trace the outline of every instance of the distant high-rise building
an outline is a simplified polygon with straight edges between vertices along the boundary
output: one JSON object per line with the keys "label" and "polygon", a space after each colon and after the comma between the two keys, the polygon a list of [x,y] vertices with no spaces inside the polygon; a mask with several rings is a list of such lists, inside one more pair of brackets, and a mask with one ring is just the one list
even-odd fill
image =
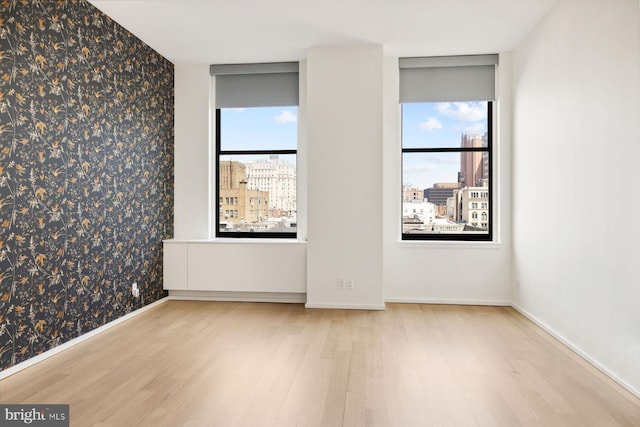
{"label": "distant high-rise building", "polygon": [[455,222],[468,224],[473,227],[483,229],[488,229],[489,217],[489,196],[488,185],[474,187],[466,187],[458,190],[454,190],[453,196],[449,201],[448,206],[450,210],[449,214]]}
{"label": "distant high-rise building", "polygon": [[432,224],[436,218],[436,210],[434,205],[428,202],[417,200],[412,200],[414,201],[403,202],[402,207],[402,213],[403,233],[415,231],[425,230],[425,225]]}
{"label": "distant high-rise building", "polygon": [[246,224],[261,223],[268,217],[268,211],[269,193],[267,192],[248,188],[246,178],[246,165],[237,161],[221,161],[219,165],[219,212],[220,222],[226,224],[238,224],[242,223]]}
{"label": "distant high-rise building", "polygon": [[286,160],[278,158],[276,154],[267,159],[246,163],[247,182],[250,189],[265,191],[269,193],[269,207],[272,212],[279,211],[281,216],[290,216],[296,213],[297,188],[296,185],[296,166]]}
{"label": "distant high-rise building", "polygon": [[407,185],[403,185],[402,201],[405,202],[418,201],[422,201],[424,198],[424,190]]}
{"label": "distant high-rise building", "polygon": [[434,183],[433,187],[424,190],[424,198],[435,206],[437,218],[444,218],[448,217],[447,204],[447,200],[453,197],[454,190],[459,188],[459,183]]}
{"label": "distant high-rise building", "polygon": [[458,189],[459,187],[459,183],[457,182],[449,182],[445,183],[434,183],[433,188],[440,189]]}
{"label": "distant high-rise building", "polygon": [[448,198],[452,197],[454,189],[459,189],[459,183],[435,183],[432,187],[424,190],[424,198],[428,200],[428,202],[432,203],[437,206],[446,206]]}
{"label": "distant high-rise building", "polygon": [[[460,188],[469,187],[482,186],[484,182],[488,182],[489,175],[488,160],[487,152],[461,152],[461,167],[459,177]],[[485,132],[485,136],[470,134],[462,134],[461,139],[461,148],[476,148],[487,147],[488,136]]]}
{"label": "distant high-rise building", "polygon": [[240,182],[246,180],[246,164],[236,161],[221,161],[219,165],[219,186],[220,190],[234,189],[238,189],[240,185]]}

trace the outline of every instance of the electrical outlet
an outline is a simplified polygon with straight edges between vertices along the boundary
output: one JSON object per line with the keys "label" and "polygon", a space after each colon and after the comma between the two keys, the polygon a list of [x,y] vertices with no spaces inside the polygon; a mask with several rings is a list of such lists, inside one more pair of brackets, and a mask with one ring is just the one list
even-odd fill
{"label": "electrical outlet", "polygon": [[340,290],[344,290],[345,285],[344,280],[345,279],[338,278],[336,284],[337,289]]}
{"label": "electrical outlet", "polygon": [[131,289],[131,290],[133,297],[138,298],[140,295],[139,289],[137,283],[138,282],[133,282]]}
{"label": "electrical outlet", "polygon": [[345,284],[346,289],[349,290],[353,290],[354,288],[354,281],[350,279],[346,279]]}
{"label": "electrical outlet", "polygon": [[515,285],[516,291],[518,291],[519,293],[520,287],[520,281],[518,280],[517,279]]}

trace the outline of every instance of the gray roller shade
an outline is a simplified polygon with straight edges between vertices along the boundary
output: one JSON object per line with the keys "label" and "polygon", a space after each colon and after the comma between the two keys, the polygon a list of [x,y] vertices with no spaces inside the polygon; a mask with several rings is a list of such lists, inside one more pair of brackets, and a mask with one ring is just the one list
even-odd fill
{"label": "gray roller shade", "polygon": [[411,58],[400,58],[399,62],[400,74],[400,91],[399,98],[401,103],[418,102],[467,101],[493,100],[496,98],[495,91],[495,69],[498,62],[498,54],[494,55],[481,55]]}
{"label": "gray roller shade", "polygon": [[298,62],[293,62],[283,63],[239,64],[211,65],[210,71],[215,77],[216,108],[237,108],[298,105],[298,94],[299,90],[298,77]]}

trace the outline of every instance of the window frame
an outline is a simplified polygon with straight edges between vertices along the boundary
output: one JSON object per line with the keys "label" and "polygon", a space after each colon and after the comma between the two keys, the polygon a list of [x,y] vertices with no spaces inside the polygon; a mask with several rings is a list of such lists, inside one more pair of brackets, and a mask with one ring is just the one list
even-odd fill
{"label": "window frame", "polygon": [[[251,231],[246,232],[234,231],[220,231],[220,206],[219,201],[221,196],[220,189],[220,160],[222,156],[233,155],[243,156],[248,155],[293,155],[297,157],[297,149],[254,150],[256,149],[246,150],[223,150],[221,136],[222,123],[221,116],[221,108],[215,108],[215,195],[214,200],[219,202],[215,204],[215,229],[214,234],[215,238],[266,239],[297,239],[297,226],[295,232],[285,232]],[[296,168],[296,181],[298,180],[297,167]]]}
{"label": "window frame", "polygon": [[[401,174],[400,178],[401,186],[404,185],[404,153],[454,153],[475,152],[486,152],[488,160],[488,201],[488,229],[486,233],[405,233],[403,227],[402,218],[402,198],[400,204],[400,228],[402,241],[451,241],[474,242],[494,242],[494,193],[493,189],[494,185],[494,173],[493,158],[494,154],[493,131],[494,122],[493,118],[494,108],[494,101],[490,100],[485,100],[487,103],[487,147],[430,147],[408,148],[403,148],[402,122],[401,125],[401,166],[400,170]],[[404,103],[401,103],[401,122],[404,120],[404,116],[402,107]],[[454,102],[465,102],[463,101],[451,101]]]}

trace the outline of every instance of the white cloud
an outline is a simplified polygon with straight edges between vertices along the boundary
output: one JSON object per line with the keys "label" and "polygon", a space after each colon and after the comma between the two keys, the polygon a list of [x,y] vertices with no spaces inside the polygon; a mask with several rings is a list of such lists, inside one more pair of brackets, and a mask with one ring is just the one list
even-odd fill
{"label": "white cloud", "polygon": [[481,123],[475,123],[467,125],[469,126],[464,126],[462,129],[463,132],[469,134],[483,134],[486,130],[486,126],[484,122],[479,122]]}
{"label": "white cloud", "polygon": [[487,113],[486,104],[483,102],[447,102],[445,103],[438,103],[437,108],[438,112],[444,115],[460,121],[471,122],[475,122],[487,119]]}
{"label": "white cloud", "polygon": [[296,122],[298,120],[297,119],[296,115],[289,110],[283,110],[280,114],[273,117],[273,118],[276,122],[285,124],[288,123]]}
{"label": "white cloud", "polygon": [[432,156],[421,156],[420,160],[412,162],[410,161],[406,163],[403,169],[403,174],[421,174],[423,173],[441,169],[448,169],[451,164],[459,167],[460,161],[458,156],[441,156],[436,154]]}
{"label": "white cloud", "polygon": [[424,130],[431,131],[443,128],[443,124],[436,118],[432,117],[429,117],[425,122],[419,123],[420,128]]}
{"label": "white cloud", "polygon": [[404,167],[402,172],[406,175],[415,174],[420,174],[434,170],[438,169],[438,165],[434,163],[430,162],[429,163],[425,163],[419,166],[408,167]]}

